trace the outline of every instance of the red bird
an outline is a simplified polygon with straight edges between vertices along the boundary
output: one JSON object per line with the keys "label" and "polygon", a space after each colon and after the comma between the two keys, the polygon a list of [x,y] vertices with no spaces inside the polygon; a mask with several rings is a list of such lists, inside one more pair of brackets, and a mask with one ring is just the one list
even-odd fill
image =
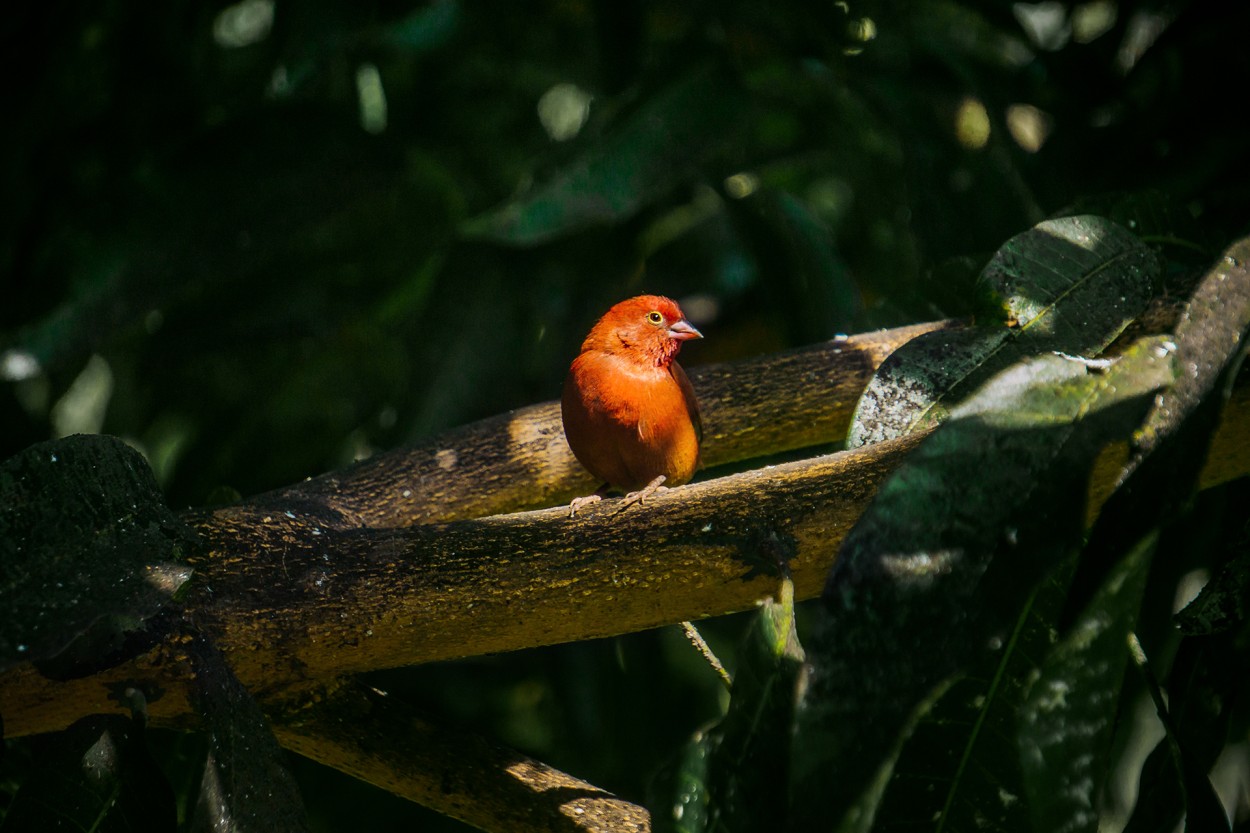
{"label": "red bird", "polygon": [[600,500],[610,486],[629,492],[625,505],[645,499],[665,484],[678,485],[688,482],[698,467],[702,426],[692,385],[675,358],[684,341],[702,337],[671,298],[645,294],[617,303],[592,327],[566,377],[562,398],[562,419],[568,443],[579,462],[604,484],[595,494],[575,499],[570,506],[570,516],[583,506]]}

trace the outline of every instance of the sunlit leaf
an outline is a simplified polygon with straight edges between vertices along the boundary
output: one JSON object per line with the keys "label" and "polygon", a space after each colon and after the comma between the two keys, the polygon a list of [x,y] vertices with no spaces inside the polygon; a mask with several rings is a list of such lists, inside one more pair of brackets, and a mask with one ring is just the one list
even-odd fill
{"label": "sunlit leaf", "polygon": [[1053,350],[1079,356],[1097,355],[1139,315],[1154,294],[1161,267],[1155,254],[1127,231],[1102,217],[1082,216],[1046,221],[1004,243],[982,272],[980,286],[991,297],[990,308],[1010,325],[1005,329],[992,325],[968,335],[953,338],[948,333],[931,333],[911,341],[888,357],[862,396],[848,439],[848,448],[889,439],[941,422],[952,406],[995,373],[1025,357]]}
{"label": "sunlit leaf", "polygon": [[888,479],[846,540],[825,587],[820,625],[809,653],[815,667],[800,716],[796,754],[800,795],[820,796],[819,808],[809,803],[799,821],[811,825],[820,817],[832,829],[865,830],[870,825],[901,742],[956,675],[978,664],[1007,638],[1038,582],[1079,549],[1084,525],[1086,488],[1093,459],[1105,443],[1127,437],[1140,422],[1158,389],[1172,380],[1170,357],[1157,339],[1137,344],[1104,372],[1072,359],[1050,355],[1022,362],[995,377],[952,412],[951,418]]}
{"label": "sunlit leaf", "polygon": [[[1083,605],[1118,558],[1135,543],[1142,516],[1164,524],[1190,500],[1207,459],[1209,446],[1235,374],[1240,369],[1250,329],[1250,237],[1233,244],[1212,266],[1197,287],[1171,340],[1178,372],[1175,382],[1162,393],[1136,438],[1134,449],[1120,477],[1123,485],[1109,498],[1091,535],[1088,553],[1076,575],[1067,618]],[[1216,474],[1222,479],[1241,473],[1234,471]]]}

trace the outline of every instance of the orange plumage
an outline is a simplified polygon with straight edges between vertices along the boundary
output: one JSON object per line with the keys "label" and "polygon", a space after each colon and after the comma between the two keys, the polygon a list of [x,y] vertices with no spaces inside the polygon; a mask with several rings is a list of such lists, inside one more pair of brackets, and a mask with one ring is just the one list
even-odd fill
{"label": "orange plumage", "polygon": [[[702,431],[697,402],[690,382],[675,358],[685,340],[703,337],[686,319],[675,301],[661,296],[643,295],[617,303],[592,327],[566,377],[562,399],[562,417],[567,440],[576,458],[596,478],[618,489],[653,491],[659,484],[678,485],[689,482],[699,464],[699,445]],[[587,498],[573,503],[573,512]]]}

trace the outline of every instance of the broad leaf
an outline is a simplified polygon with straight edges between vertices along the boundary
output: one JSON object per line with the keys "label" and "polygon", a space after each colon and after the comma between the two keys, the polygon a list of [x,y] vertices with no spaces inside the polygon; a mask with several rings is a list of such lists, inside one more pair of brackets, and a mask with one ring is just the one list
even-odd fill
{"label": "broad leaf", "polygon": [[950,420],[919,447],[885,484],[846,540],[827,581],[812,657],[814,670],[800,716],[797,738],[798,796],[818,796],[803,807],[802,826],[819,824],[827,829],[866,830],[871,823],[901,743],[957,675],[978,664],[1010,635],[1013,624],[1043,578],[1080,548],[1085,516],[1085,496],[1092,462],[1104,444],[1127,437],[1143,418],[1156,391],[1171,380],[1170,356],[1159,340],[1147,340],[1135,346],[1103,373],[1085,363],[1053,355],[1028,360],[997,376],[952,412]]}
{"label": "broad leaf", "polygon": [[1095,355],[1112,342],[1142,311],[1153,296],[1160,273],[1158,258],[1129,232],[1104,218],[1081,216],[1049,220],[1007,241],[983,270],[980,285],[990,298],[994,316],[1008,322],[1006,330],[994,324],[957,338],[942,332],[929,333],[903,346],[885,361],[861,398],[848,439],[848,448],[885,440],[936,424],[945,418],[950,408],[991,376],[1023,358],[1052,350],[1079,356]]}
{"label": "broad leaf", "polygon": [[45,674],[63,676],[84,673],[118,659],[124,640],[167,603],[192,572],[182,561],[197,539],[168,509],[145,460],[135,451],[114,437],[81,435],[34,445],[0,465],[0,671],[26,659],[39,662]]}
{"label": "broad leaf", "polygon": [[[1142,517],[1153,519],[1156,524],[1166,523],[1190,499],[1196,488],[1233,377],[1241,366],[1250,330],[1250,237],[1229,248],[1199,283],[1172,338],[1176,367],[1183,369],[1151,410],[1120,478],[1122,484],[1107,502],[1092,533],[1087,552],[1076,577],[1066,619],[1075,615],[1117,561],[1138,540]],[[1225,478],[1241,472],[1221,472],[1216,476]]]}
{"label": "broad leaf", "polygon": [[1021,710],[1018,743],[1028,811],[1035,831],[1096,831],[1098,827],[1098,797],[1109,768],[1110,748],[1127,660],[1127,638],[1138,616],[1156,538],[1153,531],[1116,567],[1071,631],[1050,651],[1032,684]]}
{"label": "broad leaf", "polygon": [[901,751],[879,809],[875,828],[882,831],[914,829],[954,830],[975,829],[1008,831],[1027,830],[1028,816],[1023,775],[1015,739],[1017,717],[1027,690],[1027,680],[1037,672],[1037,664],[1054,644],[1053,620],[1062,606],[1071,569],[1066,564],[1040,585],[1035,594],[1022,606],[1007,638],[992,640],[981,662],[973,665],[949,686],[917,723]]}
{"label": "broad leaf", "polygon": [[198,638],[191,648],[199,710],[209,733],[209,748],[191,828],[201,833],[299,833],[308,829],[303,803],[293,777],[287,768],[284,756],[258,704],[233,674],[222,655],[203,638]]}
{"label": "broad leaf", "polygon": [[710,831],[755,831],[782,828],[788,811],[790,743],[798,681],[804,656],[795,631],[792,583],[785,579],[778,601],[765,600],[744,637],[727,713],[717,725],[700,732],[683,753],[667,800],[673,816],[657,819],[657,827],[691,833]]}
{"label": "broad leaf", "polygon": [[1244,548],[1206,584],[1196,598],[1175,616],[1176,624],[1182,633],[1189,635],[1207,635],[1224,632],[1245,622],[1247,617],[1247,604],[1250,599],[1250,550]]}
{"label": "broad leaf", "polygon": [[177,828],[177,815],[172,788],[150,756],[140,721],[114,716],[88,716],[64,731],[31,740],[33,766],[0,826],[3,833],[47,833],[51,831],[82,831],[86,833],[173,833]]}

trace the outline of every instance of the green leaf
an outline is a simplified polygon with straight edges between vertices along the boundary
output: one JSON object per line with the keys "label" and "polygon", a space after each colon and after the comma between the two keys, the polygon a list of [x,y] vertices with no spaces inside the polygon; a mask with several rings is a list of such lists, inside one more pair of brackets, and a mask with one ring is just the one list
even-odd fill
{"label": "green leaf", "polygon": [[1018,741],[1028,808],[1035,830],[1094,831],[1098,829],[1097,800],[1109,768],[1110,749],[1127,659],[1126,640],[1138,616],[1157,535],[1151,531],[1107,579],[1081,618],[1045,659],[1021,709]]}
{"label": "green leaf", "polygon": [[119,660],[124,640],[171,600],[192,573],[183,561],[198,539],[167,508],[146,461],[135,451],[114,437],[81,435],[35,445],[0,464],[0,671],[26,659],[38,662],[44,674],[61,677],[82,674]]}
{"label": "green leaf", "polygon": [[937,831],[974,829],[1014,831],[1028,828],[1028,809],[1015,735],[1018,712],[1039,659],[1054,645],[1055,634],[1052,623],[1062,605],[1071,571],[1067,564],[1044,582],[1021,608],[1007,639],[993,640],[984,660],[953,681],[922,717],[903,746],[877,813],[876,828],[881,830],[923,828]]}
{"label": "green leaf", "polygon": [[1103,508],[1075,580],[1067,619],[1082,606],[1116,562],[1139,538],[1141,518],[1151,518],[1156,525],[1169,522],[1193,496],[1232,381],[1241,366],[1250,332],[1250,238],[1244,238],[1228,249],[1209,270],[1196,289],[1172,338],[1175,366],[1183,370],[1159,398],[1135,440],[1134,449],[1120,476],[1121,485]]}
{"label": "green leaf", "polygon": [[284,756],[257,702],[236,678],[221,654],[204,637],[197,637],[189,648],[195,671],[197,703],[209,733],[209,749],[192,822],[192,830],[219,833],[302,833],[308,829],[303,802],[293,777],[287,767]]}
{"label": "green leaf", "polygon": [[1185,829],[1187,833],[1216,833],[1229,830],[1228,819],[1208,777],[1212,761],[1202,761],[1190,746],[1186,737],[1179,732],[1161,688],[1135,635],[1131,635],[1129,641],[1130,651],[1134,664],[1145,681],[1165,732],[1161,745],[1169,753],[1181,787],[1185,817]]}
{"label": "green leaf", "polygon": [[959,673],[985,662],[1009,637],[1022,609],[1046,575],[1080,549],[1084,525],[1086,489],[1093,460],[1104,444],[1129,436],[1145,414],[1156,391],[1172,379],[1171,359],[1160,338],[1140,342],[1104,371],[1080,361],[1053,355],[1027,360],[999,374],[953,411],[949,420],[890,477],[847,538],[829,576],[811,654],[813,668],[796,735],[797,795],[820,797],[803,807],[799,827],[821,824],[827,829],[866,830],[871,824],[901,744]]}
{"label": "green leaf", "polygon": [[747,105],[736,81],[723,71],[704,67],[679,78],[666,90],[645,102],[615,130],[531,193],[462,224],[463,236],[528,247],[590,227],[622,221],[697,177],[701,168],[734,132]]}
{"label": "green leaf", "polygon": [[[792,582],[785,578],[777,601],[765,599],[743,640],[727,713],[716,725],[696,735],[681,756],[669,803],[672,808],[671,829],[684,833],[702,833],[706,831],[754,831],[783,828],[788,808],[790,743],[798,681],[805,659],[795,630]],[[658,829],[669,829],[670,819],[665,814],[656,820]]]}
{"label": "green leaf", "polygon": [[120,717],[96,715],[82,719],[63,732],[31,739],[33,766],[4,817],[0,830],[4,833],[46,833],[50,831],[83,831],[87,833],[173,833],[177,828],[177,812],[172,788],[150,756],[140,722]]}
{"label": "green leaf", "polygon": [[940,331],[920,336],[897,350],[881,366],[860,400],[848,439],[848,448],[881,441],[935,425],[946,417],[951,407],[991,376],[1023,358],[1052,350],[1079,356],[1095,355],[1112,342],[1144,309],[1154,294],[1161,269],[1157,257],[1129,232],[1105,219],[1087,216],[1049,220],[1007,241],[983,270],[979,285],[991,298],[992,316],[1007,320],[1009,328],[989,327],[960,335]]}
{"label": "green leaf", "polygon": [[1247,617],[1247,602],[1250,598],[1250,550],[1242,550],[1207,583],[1193,601],[1175,615],[1175,622],[1181,632],[1188,635],[1207,635],[1225,632],[1245,622]]}

